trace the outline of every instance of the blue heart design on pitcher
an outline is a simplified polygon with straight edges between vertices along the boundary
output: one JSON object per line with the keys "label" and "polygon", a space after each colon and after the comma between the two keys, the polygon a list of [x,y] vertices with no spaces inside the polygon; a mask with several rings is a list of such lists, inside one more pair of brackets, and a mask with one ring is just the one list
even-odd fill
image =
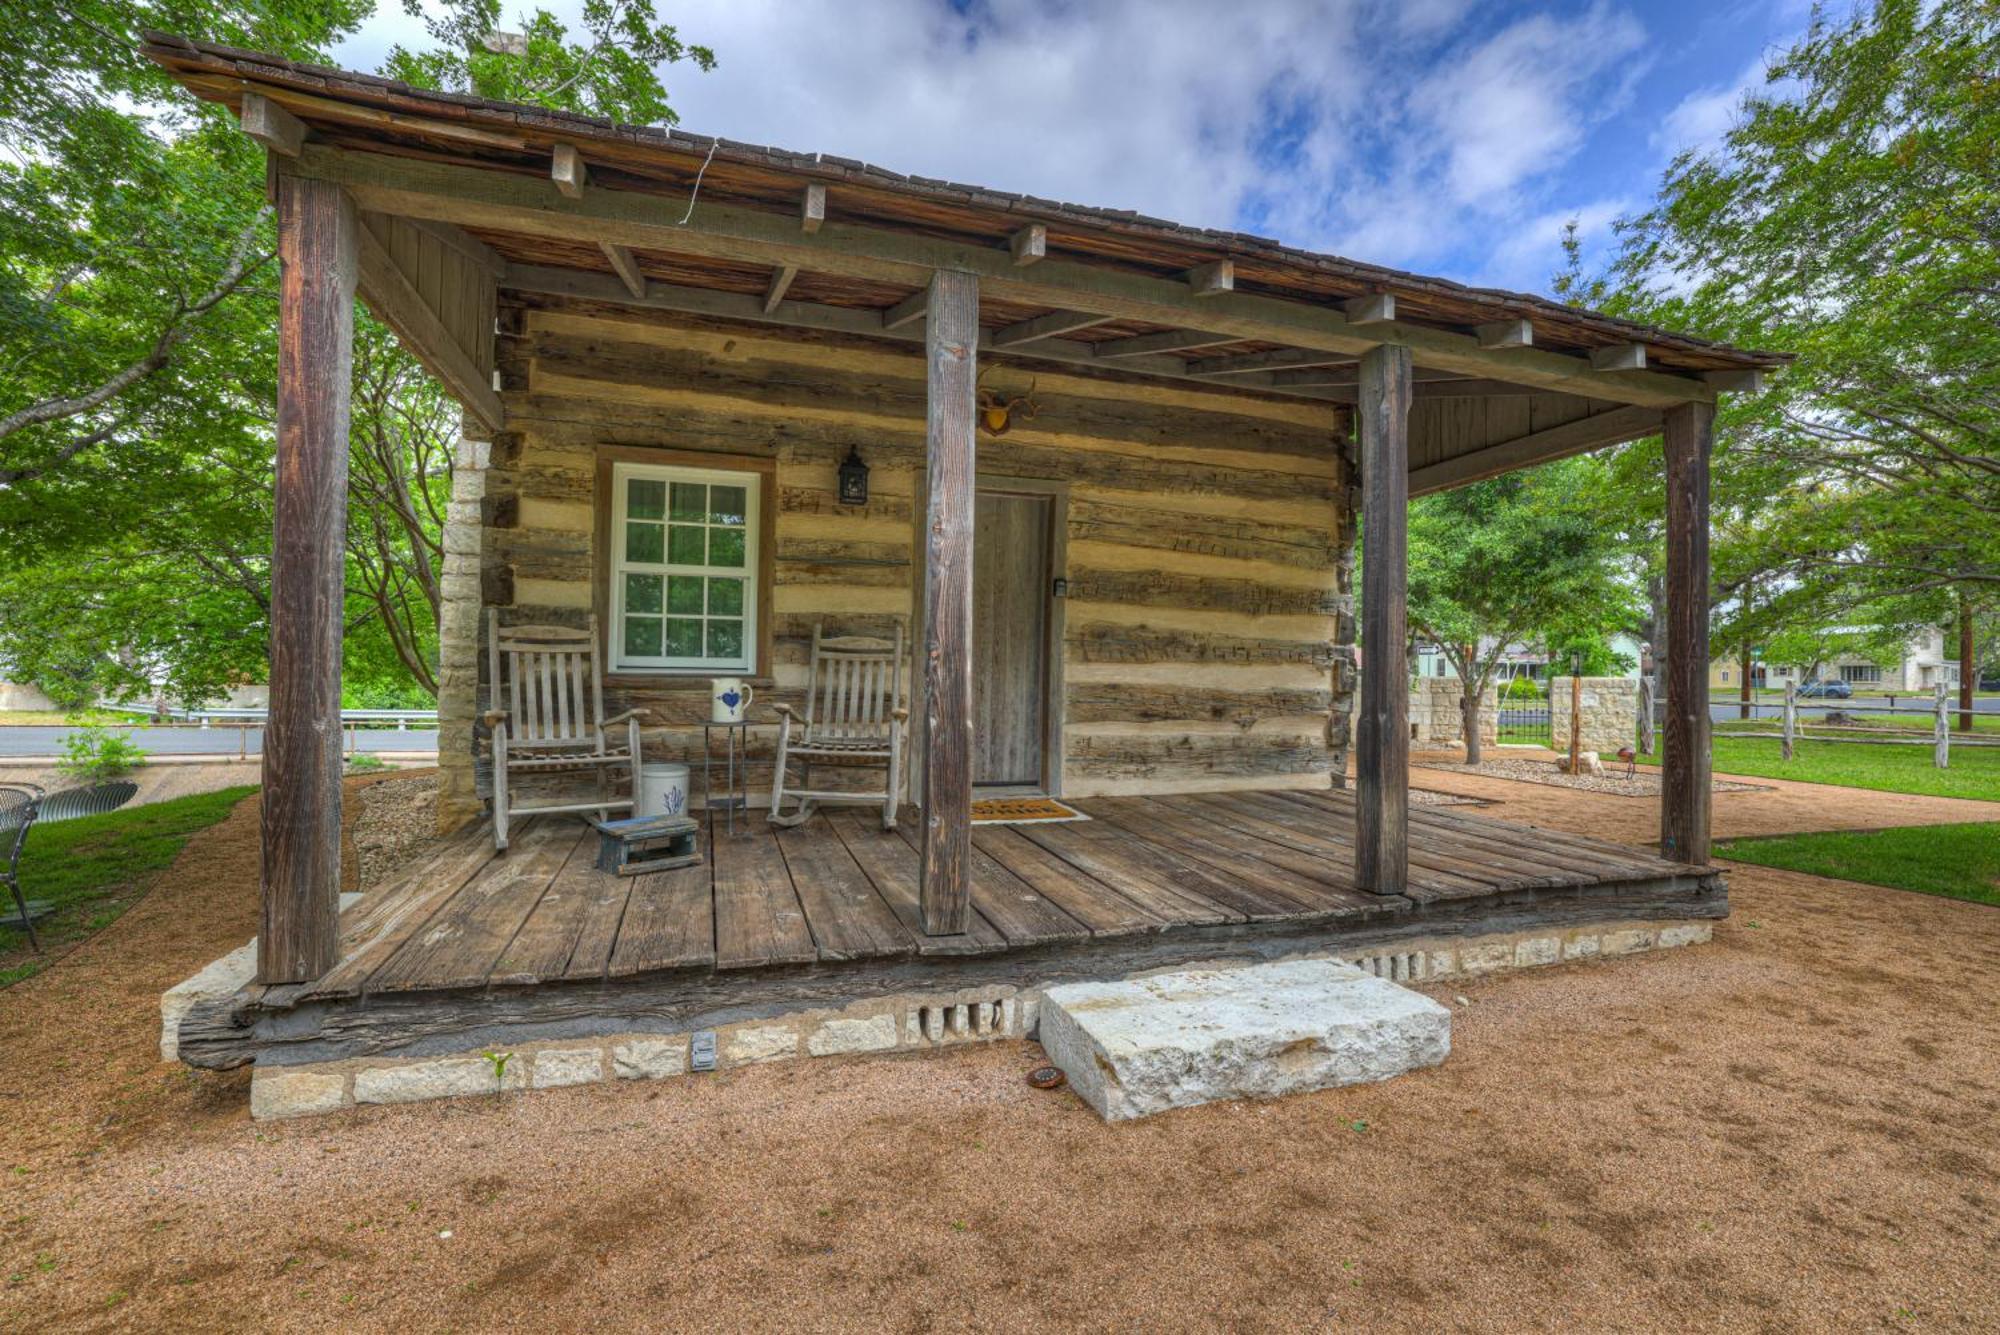
{"label": "blue heart design on pitcher", "polygon": [[740,692],[732,691],[726,691],[719,698],[726,707],[733,710],[738,706],[742,699]]}

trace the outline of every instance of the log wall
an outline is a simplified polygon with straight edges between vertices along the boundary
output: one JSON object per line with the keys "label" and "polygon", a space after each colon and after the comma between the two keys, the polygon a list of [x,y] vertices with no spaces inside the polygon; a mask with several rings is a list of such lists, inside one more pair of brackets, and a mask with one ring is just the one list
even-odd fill
{"label": "log wall", "polygon": [[[1075,795],[1266,786],[1326,786],[1345,769],[1352,672],[1351,524],[1342,408],[1060,372],[1029,373],[1009,366],[990,371],[982,385],[1012,397],[1031,388],[1039,411],[1003,436],[979,435],[980,475],[1068,482],[1064,792]],[[506,293],[500,313],[499,365],[508,423],[494,439],[482,510],[481,601],[508,609],[505,618],[580,624],[593,607],[596,460],[601,447],[647,447],[774,460],[773,661],[752,714],[802,699],[812,625],[823,616],[829,633],[886,633],[899,617],[911,634],[926,410],[922,355],[873,341],[709,323],[680,316]],[[608,690],[607,708],[650,707],[649,759],[697,757],[707,680],[620,678]],[[838,505],[835,472],[852,445],[872,470],[866,507]],[[769,779],[767,735],[751,775],[753,799]]]}

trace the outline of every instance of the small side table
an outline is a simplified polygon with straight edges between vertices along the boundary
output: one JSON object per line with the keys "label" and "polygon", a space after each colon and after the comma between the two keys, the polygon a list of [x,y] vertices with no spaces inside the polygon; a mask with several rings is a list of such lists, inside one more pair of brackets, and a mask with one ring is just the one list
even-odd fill
{"label": "small side table", "polygon": [[[750,719],[737,722],[703,721],[704,740],[702,773],[704,806],[711,811],[719,809],[726,813],[726,829],[729,834],[735,834],[735,816],[738,811],[748,812],[747,777],[747,730],[755,725]],[[712,777],[713,734],[721,730],[725,739],[725,789],[721,796],[716,795]]]}

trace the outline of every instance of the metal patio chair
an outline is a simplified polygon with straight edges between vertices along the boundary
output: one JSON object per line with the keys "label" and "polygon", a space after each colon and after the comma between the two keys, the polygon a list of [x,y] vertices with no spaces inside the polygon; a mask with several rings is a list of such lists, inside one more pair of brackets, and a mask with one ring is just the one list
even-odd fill
{"label": "metal patio chair", "polygon": [[[549,625],[501,626],[498,609],[489,609],[489,682],[495,707],[483,715],[492,731],[492,799],[496,851],[507,850],[509,823],[516,814],[593,812],[605,820],[611,811],[636,811],[641,719],[650,711],[635,708],[606,719],[595,616],[581,629]],[[517,802],[510,799],[509,780],[512,775],[572,774],[594,772],[597,792],[593,797]],[[609,795],[609,775],[623,769],[631,780],[631,795],[622,798]],[[615,741],[611,728],[625,725]]]}
{"label": "metal patio chair", "polygon": [[[815,625],[803,715],[784,703],[774,706],[781,717],[769,821],[780,826],[797,826],[809,818],[819,802],[882,803],[883,829],[896,828],[902,752],[909,714],[902,698],[904,655],[903,631],[899,622],[892,642],[872,637],[822,637],[822,624]],[[811,788],[813,765],[886,766],[886,787],[875,791],[828,790]],[[796,758],[803,766],[801,784],[788,783],[788,762]],[[798,802],[796,811],[782,812],[787,794]]]}
{"label": "metal patio chair", "polygon": [[138,784],[127,780],[119,780],[63,790],[45,797],[40,801],[37,819],[44,824],[111,812],[127,804],[138,792]]}
{"label": "metal patio chair", "polygon": [[0,785],[0,844],[4,844],[5,862],[4,878],[11,892],[31,946],[39,954],[42,950],[18,876],[20,858],[28,831],[37,817],[42,790],[34,785]]}

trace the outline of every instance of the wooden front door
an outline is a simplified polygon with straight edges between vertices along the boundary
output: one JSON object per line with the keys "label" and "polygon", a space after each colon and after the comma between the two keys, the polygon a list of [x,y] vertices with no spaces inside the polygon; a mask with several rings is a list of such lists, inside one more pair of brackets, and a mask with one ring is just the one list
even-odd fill
{"label": "wooden front door", "polygon": [[1045,782],[1051,529],[1054,504],[1052,496],[982,490],[977,493],[975,519],[972,660],[972,700],[973,770],[975,785],[1041,790]]}

